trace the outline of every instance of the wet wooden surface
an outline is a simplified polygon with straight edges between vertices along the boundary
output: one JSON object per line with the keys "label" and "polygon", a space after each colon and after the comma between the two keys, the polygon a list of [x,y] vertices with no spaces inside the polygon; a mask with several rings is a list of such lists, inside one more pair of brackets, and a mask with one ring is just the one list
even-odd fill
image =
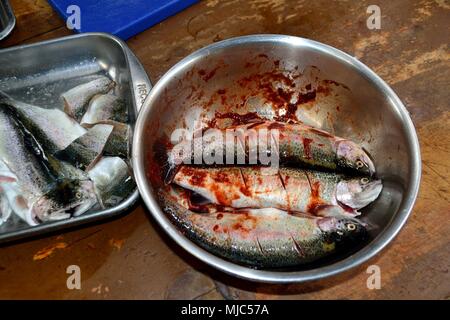
{"label": "wet wooden surface", "polygon": [[[413,212],[406,226],[392,244],[378,256],[359,268],[330,279],[306,284],[284,285],[262,285],[231,278],[213,270],[187,254],[163,234],[141,203],[129,214],[114,220],[62,233],[7,245],[0,248],[0,298],[53,298],[62,299],[81,298],[100,299],[104,298],[145,299],[164,298],[211,299],[304,299],[331,298],[342,299],[365,298],[373,299],[450,298],[450,218],[449,189],[450,109],[449,105],[450,65],[449,40],[450,2],[445,0],[428,1],[382,0],[377,1],[382,13],[381,30],[369,30],[366,26],[367,8],[373,1],[340,1],[238,0],[224,1],[212,0],[202,2],[132,38],[127,42],[145,67],[154,83],[172,65],[193,51],[215,41],[241,35],[260,33],[274,33],[296,35],[324,42],[355,56],[374,70],[392,86],[409,110],[419,135],[423,162],[423,173],[420,193]],[[4,47],[48,39],[70,34],[64,23],[43,0],[11,0],[17,19],[17,25],[11,36],[0,44]],[[381,290],[367,290],[367,266],[375,264],[382,268]],[[81,269],[81,290],[68,290],[66,284],[68,265],[78,265]],[[38,252],[43,249],[50,254],[39,259]]]}

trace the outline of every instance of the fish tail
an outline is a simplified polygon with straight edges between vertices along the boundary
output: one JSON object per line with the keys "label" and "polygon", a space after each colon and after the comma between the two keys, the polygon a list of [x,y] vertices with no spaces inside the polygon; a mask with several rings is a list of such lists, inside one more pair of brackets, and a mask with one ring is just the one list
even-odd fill
{"label": "fish tail", "polygon": [[180,166],[172,163],[168,163],[163,166],[163,179],[164,183],[168,184],[172,183],[175,176],[178,171]]}
{"label": "fish tail", "polygon": [[6,93],[1,90],[0,91],[0,102],[4,102],[7,101],[7,100],[9,97]]}
{"label": "fish tail", "polygon": [[10,95],[5,92],[1,90],[0,91],[0,103],[11,104],[15,101],[14,100]]}

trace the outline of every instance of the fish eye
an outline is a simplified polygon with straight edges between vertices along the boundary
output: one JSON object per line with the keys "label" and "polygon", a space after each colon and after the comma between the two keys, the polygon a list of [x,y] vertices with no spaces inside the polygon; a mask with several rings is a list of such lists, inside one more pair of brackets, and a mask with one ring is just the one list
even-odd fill
{"label": "fish eye", "polygon": [[364,166],[364,162],[358,159],[356,162],[356,167],[358,168],[362,168]]}
{"label": "fish eye", "polygon": [[82,194],[80,192],[76,192],[75,195],[75,196],[77,199],[81,199],[82,198]]}
{"label": "fish eye", "polygon": [[368,183],[369,183],[369,179],[365,177],[364,177],[362,178],[361,178],[360,182],[362,182],[360,183],[364,185]]}
{"label": "fish eye", "polygon": [[347,229],[347,230],[352,231],[354,231],[356,229],[356,225],[352,223],[350,223],[346,225]]}

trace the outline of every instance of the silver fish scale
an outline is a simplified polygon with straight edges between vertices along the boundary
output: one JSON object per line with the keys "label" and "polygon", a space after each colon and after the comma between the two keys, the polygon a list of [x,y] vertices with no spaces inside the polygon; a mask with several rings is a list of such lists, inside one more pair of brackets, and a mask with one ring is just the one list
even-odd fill
{"label": "silver fish scale", "polygon": [[[50,186],[55,182],[54,178],[48,171],[44,164],[36,157],[34,153],[27,149],[25,142],[26,137],[23,129],[4,109],[0,109],[0,157],[10,169],[10,170],[16,174],[22,187],[23,191],[26,195],[35,199],[50,189]],[[30,135],[29,139],[33,139]]]}

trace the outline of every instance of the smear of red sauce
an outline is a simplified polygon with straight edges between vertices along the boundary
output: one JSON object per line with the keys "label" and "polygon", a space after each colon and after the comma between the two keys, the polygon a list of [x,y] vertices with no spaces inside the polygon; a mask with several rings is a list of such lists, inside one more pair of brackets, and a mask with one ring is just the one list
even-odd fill
{"label": "smear of red sauce", "polygon": [[245,128],[249,129],[254,128],[264,123],[264,121],[257,121],[252,123]]}
{"label": "smear of red sauce", "polygon": [[[219,211],[223,211],[225,210],[224,206],[213,204],[212,203],[202,204],[197,203],[198,199],[197,200],[193,193],[187,190],[188,196],[187,195],[188,201],[188,206],[189,210],[200,213],[209,213],[213,210]],[[220,214],[219,213],[215,218],[220,219],[224,216]]]}
{"label": "smear of red sauce", "polygon": [[196,170],[193,168],[189,166],[184,166],[180,168],[180,173],[188,177],[189,177],[189,183],[194,186],[204,187],[207,174],[205,171],[200,170]]}
{"label": "smear of red sauce", "polygon": [[319,85],[317,89],[318,94],[319,93],[321,93],[326,96],[327,96],[331,93],[331,89],[329,87],[325,86]]}
{"label": "smear of red sauce", "polygon": [[311,139],[307,138],[303,138],[303,144],[305,155],[307,159],[311,159],[311,143],[314,141]]}
{"label": "smear of red sauce", "polygon": [[232,228],[235,230],[242,229],[243,229],[243,227],[241,223],[240,222],[236,222],[238,223],[233,224]]}
{"label": "smear of red sauce", "polygon": [[252,229],[254,229],[257,223],[257,218],[253,216],[251,216],[247,213],[238,212],[240,215],[238,221],[232,225],[232,229],[239,232],[244,236],[249,233]]}
{"label": "smear of red sauce", "polygon": [[215,184],[211,185],[211,190],[214,194],[219,204],[225,206],[231,206],[231,201],[237,196],[235,195],[229,195],[231,194],[225,192],[224,190],[220,188]]}
{"label": "smear of red sauce", "polygon": [[311,186],[311,195],[309,203],[307,207],[307,212],[311,213],[316,214],[319,208],[324,205],[323,201],[320,197],[320,183],[319,181],[315,181]]}
{"label": "smear of red sauce", "polygon": [[217,119],[215,116],[214,118],[210,120],[206,123],[207,127],[211,128],[215,128],[217,124]]}
{"label": "smear of red sauce", "polygon": [[270,102],[277,107],[281,107],[286,105],[286,104],[290,103],[293,93],[293,92],[286,91],[281,88],[274,89],[273,86],[272,82],[267,82],[269,83],[264,83],[259,85],[260,94],[261,93],[262,93],[265,99]]}
{"label": "smear of red sauce", "polygon": [[291,103],[289,104],[288,104],[286,109],[286,113],[282,115],[274,117],[275,120],[283,122],[288,122],[286,121],[292,120],[295,122],[297,122],[298,121],[296,116],[295,114],[297,110],[297,104],[293,104]]}
{"label": "smear of red sauce", "polygon": [[239,125],[248,123],[255,120],[262,120],[256,112],[251,112],[244,114],[232,113],[234,112],[222,113],[216,112],[214,119],[209,123],[211,124],[212,122],[215,126],[217,119],[232,119],[232,125]]}
{"label": "smear of red sauce", "polygon": [[206,72],[205,70],[201,69],[198,71],[198,73],[205,82],[206,82],[211,79],[211,78],[215,76],[216,71],[221,67],[219,66],[218,66],[211,70],[212,71]]}
{"label": "smear of red sauce", "polygon": [[309,130],[314,133],[316,133],[316,134],[321,136],[330,138],[333,137],[332,135],[327,132],[313,128],[310,128]]}
{"label": "smear of red sauce", "polygon": [[218,171],[217,171],[213,178],[215,182],[220,183],[231,183],[230,178],[229,180],[229,176],[226,172]]}
{"label": "smear of red sauce", "polygon": [[248,197],[252,196],[251,192],[250,191],[245,185],[241,185],[240,188],[240,192],[244,195]]}
{"label": "smear of red sauce", "polygon": [[346,89],[349,90],[350,90],[349,87],[348,87],[345,85],[341,83],[337,82],[333,80],[323,80],[322,82],[325,84],[333,84],[337,86],[341,86]]}
{"label": "smear of red sauce", "polygon": [[272,123],[268,126],[268,128],[269,130],[274,129],[283,129],[285,126],[285,124],[280,122],[274,122]]}
{"label": "smear of red sauce", "polygon": [[301,104],[309,102],[315,99],[316,97],[316,92],[314,89],[313,91],[309,91],[305,93],[301,94],[300,93],[297,101],[297,104]]}

